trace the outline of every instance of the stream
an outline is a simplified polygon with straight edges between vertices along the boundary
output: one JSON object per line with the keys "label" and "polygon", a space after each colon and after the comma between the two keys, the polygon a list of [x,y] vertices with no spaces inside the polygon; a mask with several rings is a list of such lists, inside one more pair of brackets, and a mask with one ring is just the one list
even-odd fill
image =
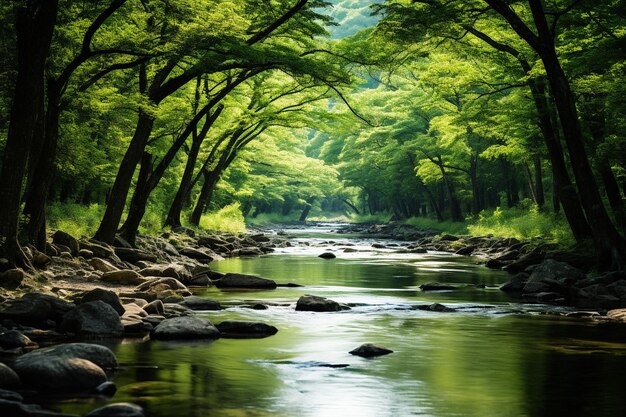
{"label": "stream", "polygon": [[[145,341],[132,339],[106,343],[117,355],[121,368],[112,378],[119,390],[112,400],[88,398],[53,401],[45,406],[58,411],[81,414],[108,402],[130,401],[143,406],[148,416],[305,417],[466,416],[625,416],[626,333],[622,327],[547,314],[556,307],[526,304],[509,298],[497,288],[509,274],[479,266],[478,259],[443,253],[398,253],[397,247],[406,243],[333,233],[334,224],[306,229],[286,229],[293,245],[262,257],[234,258],[210,264],[216,271],[252,274],[305,286],[264,291],[222,291],[212,288],[197,294],[219,300],[226,309],[197,313],[215,323],[230,319],[261,321],[278,327],[277,335],[262,339],[221,339],[214,341],[182,342]],[[352,306],[351,310],[334,313],[295,312],[294,303],[303,294],[320,295]],[[363,343],[374,343],[392,349],[395,353],[369,360],[347,353]],[[458,290],[425,292],[418,287],[431,281],[459,285]],[[422,311],[415,307],[438,302],[457,310],[453,312]],[[270,306],[265,310],[253,310],[242,305],[260,303]],[[316,256],[330,250],[338,257],[327,261]],[[372,249],[372,243],[384,243],[388,248]]]}

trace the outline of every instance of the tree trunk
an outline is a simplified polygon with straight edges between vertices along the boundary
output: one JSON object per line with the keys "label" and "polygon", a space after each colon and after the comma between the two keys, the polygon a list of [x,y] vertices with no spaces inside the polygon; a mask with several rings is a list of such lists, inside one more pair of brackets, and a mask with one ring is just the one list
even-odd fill
{"label": "tree trunk", "polygon": [[95,235],[95,239],[112,245],[122,216],[134,173],[138,164],[141,159],[148,140],[151,133],[154,121],[153,117],[141,110],[140,111],[136,129],[132,139],[119,167],[114,184],[110,192],[105,213],[98,229]]}
{"label": "tree trunk", "polygon": [[49,80],[47,103],[42,145],[38,156],[31,171],[30,185],[26,193],[24,213],[29,219],[27,230],[28,241],[32,243],[41,251],[45,251],[46,239],[46,231],[45,222],[47,198],[55,175],[55,164],[59,130],[60,100],[60,92],[54,80]]}
{"label": "tree trunk", "polygon": [[534,159],[535,183],[536,203],[540,211],[544,209],[545,203],[545,195],[543,183],[543,176],[542,171],[541,158],[537,156]]}
{"label": "tree trunk", "polygon": [[299,222],[305,222],[309,214],[312,207],[312,205],[315,199],[315,197],[310,197],[305,200],[306,204],[299,218]]}
{"label": "tree trunk", "polygon": [[1,244],[0,256],[6,258],[11,265],[27,263],[17,240],[22,188],[27,162],[36,130],[43,121],[44,79],[44,72],[50,49],[52,35],[56,22],[58,0],[53,0],[29,1],[28,8],[19,8],[16,15],[17,55],[17,75],[6,143],[3,155],[0,177],[0,235]]}
{"label": "tree trunk", "polygon": [[152,172],[152,156],[149,152],[144,152],[141,161],[140,169],[135,189],[129,209],[128,215],[120,231],[123,238],[131,245],[135,247],[137,230],[145,213],[146,208],[151,189],[149,182],[150,176]]}
{"label": "tree trunk", "polygon": [[218,174],[217,169],[211,171],[205,170],[203,172],[204,182],[199,196],[195,207],[191,215],[190,220],[191,223],[196,226],[199,226],[200,220],[208,201],[212,198],[213,190],[218,181],[221,170]]}
{"label": "tree trunk", "polygon": [[450,179],[448,174],[445,170],[443,162],[441,156],[437,156],[437,164],[440,169],[445,186],[448,194],[450,206],[451,220],[457,222],[462,222],[464,219],[462,215],[460,204],[458,199],[456,195],[456,191],[454,185]]}
{"label": "tree trunk", "polygon": [[472,204],[471,209],[473,214],[478,214],[482,209],[480,204],[479,195],[478,176],[477,172],[478,160],[478,155],[472,155],[470,162],[469,176],[472,190]]}
{"label": "tree trunk", "polygon": [[624,258],[626,251],[626,243],[616,230],[604,206],[588,159],[574,98],[569,82],[560,64],[555,48],[553,38],[546,20],[544,11],[540,0],[529,0],[535,24],[539,34],[537,51],[544,65],[561,123],[579,193],[584,210],[595,240],[597,254],[602,261],[611,262],[609,269],[622,269],[624,265]]}

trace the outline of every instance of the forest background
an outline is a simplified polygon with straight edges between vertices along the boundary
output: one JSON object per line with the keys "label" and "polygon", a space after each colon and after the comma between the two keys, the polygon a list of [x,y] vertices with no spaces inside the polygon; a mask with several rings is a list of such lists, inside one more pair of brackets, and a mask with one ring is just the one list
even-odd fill
{"label": "forest background", "polygon": [[110,1],[16,0],[0,4],[0,147],[3,151],[0,178],[0,254],[11,264],[27,264],[20,248],[29,244],[44,250],[48,231],[58,229],[111,244],[118,238],[134,244],[137,233],[158,233],[166,228],[183,226],[242,232],[247,224],[303,220],[400,221],[451,233],[492,234],[529,239],[538,236],[565,245],[580,245],[595,250],[605,268],[623,269],[625,252],[626,132],[626,3],[616,0],[553,0],[392,1],[252,0],[114,0]]}

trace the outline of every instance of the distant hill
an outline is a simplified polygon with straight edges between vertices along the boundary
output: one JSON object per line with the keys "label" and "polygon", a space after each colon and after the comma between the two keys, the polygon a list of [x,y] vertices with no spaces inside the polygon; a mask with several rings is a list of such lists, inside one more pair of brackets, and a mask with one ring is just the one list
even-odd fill
{"label": "distant hill", "polygon": [[383,3],[383,0],[328,0],[333,4],[333,8],[331,9],[329,14],[333,17],[338,25],[329,28],[332,37],[338,39],[353,35],[358,31],[365,28],[374,26],[378,20],[378,16],[371,16],[371,11],[370,6],[373,4]]}

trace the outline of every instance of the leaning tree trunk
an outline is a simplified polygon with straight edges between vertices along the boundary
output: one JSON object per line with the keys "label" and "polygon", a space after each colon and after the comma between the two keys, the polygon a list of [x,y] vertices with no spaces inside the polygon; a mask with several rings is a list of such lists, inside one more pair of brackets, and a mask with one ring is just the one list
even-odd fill
{"label": "leaning tree trunk", "polygon": [[27,162],[36,130],[43,121],[44,73],[50,50],[52,35],[56,22],[58,0],[28,1],[28,8],[24,7],[17,10],[15,30],[17,37],[17,76],[6,144],[4,150],[0,175],[0,238],[0,255],[8,260],[11,265],[28,262],[24,258],[17,239],[22,189]]}
{"label": "leaning tree trunk", "polygon": [[626,252],[626,243],[616,230],[603,204],[587,155],[573,95],[566,76],[562,69],[552,42],[544,42],[541,56],[552,90],[562,126],[582,204],[594,237],[598,256],[611,263],[610,268],[615,269],[624,268],[624,252]]}
{"label": "leaning tree trunk", "polygon": [[145,213],[146,208],[151,189],[149,182],[152,166],[152,156],[149,152],[144,152],[141,161],[140,169],[135,190],[132,199],[127,217],[120,231],[121,235],[130,245],[135,246],[136,240],[136,235],[141,221]]}
{"label": "leaning tree trunk", "polygon": [[312,205],[315,199],[315,197],[310,197],[305,200],[306,204],[299,218],[299,222],[305,222],[309,214],[312,207]]}
{"label": "leaning tree trunk", "polygon": [[33,243],[40,251],[44,251],[46,243],[46,202],[55,174],[55,164],[59,131],[60,97],[60,92],[52,79],[48,88],[47,106],[44,125],[43,139],[39,156],[35,160],[25,199],[24,213],[29,219],[26,232],[29,242]]}
{"label": "leaning tree trunk", "polygon": [[204,181],[202,188],[195,207],[190,217],[190,223],[196,226],[199,226],[200,220],[208,201],[211,199],[214,188],[219,179],[219,174],[216,169],[212,171],[207,170],[203,171]]}
{"label": "leaning tree trunk", "polygon": [[134,173],[138,164],[141,159],[152,129],[155,118],[140,110],[136,129],[132,139],[119,167],[114,184],[110,192],[105,213],[98,229],[94,237],[96,239],[112,245],[122,216]]}

